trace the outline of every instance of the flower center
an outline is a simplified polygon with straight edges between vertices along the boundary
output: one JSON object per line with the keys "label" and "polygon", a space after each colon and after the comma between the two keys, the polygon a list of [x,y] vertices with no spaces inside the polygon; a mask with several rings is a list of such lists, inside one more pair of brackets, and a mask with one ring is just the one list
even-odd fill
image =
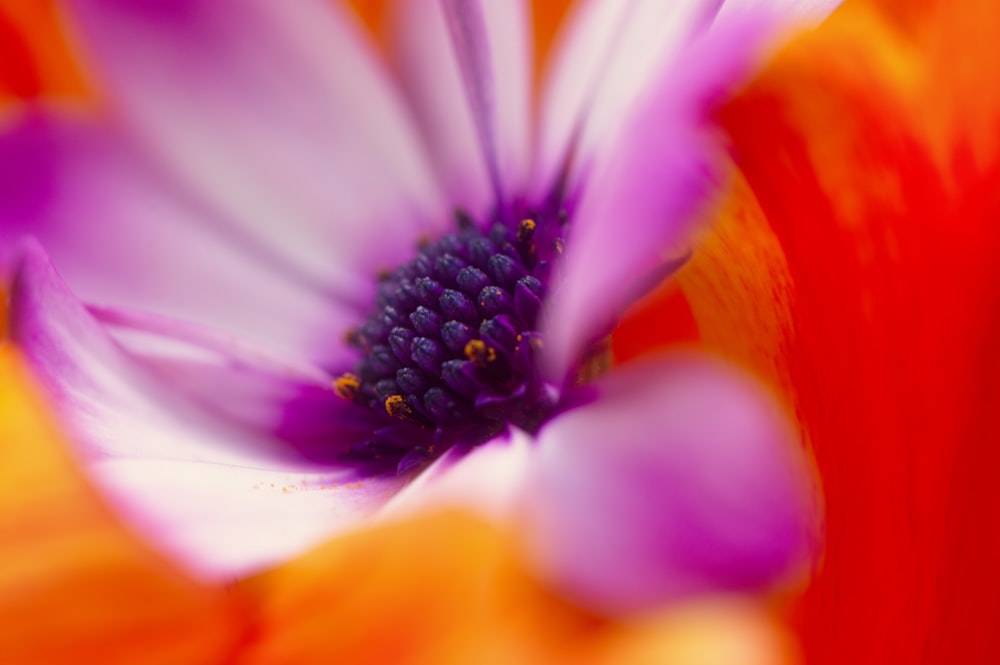
{"label": "flower center", "polygon": [[533,432],[554,406],[537,369],[536,357],[544,342],[538,330],[539,313],[545,296],[552,258],[561,250],[561,238],[540,231],[534,219],[527,218],[512,227],[498,222],[486,233],[460,212],[458,230],[432,242],[422,244],[415,259],[380,278],[375,306],[363,323],[349,334],[349,341],[364,354],[351,373],[341,375],[333,385],[338,395],[396,420],[435,432],[435,441],[457,432],[466,440],[477,431],[485,440],[509,423]]}

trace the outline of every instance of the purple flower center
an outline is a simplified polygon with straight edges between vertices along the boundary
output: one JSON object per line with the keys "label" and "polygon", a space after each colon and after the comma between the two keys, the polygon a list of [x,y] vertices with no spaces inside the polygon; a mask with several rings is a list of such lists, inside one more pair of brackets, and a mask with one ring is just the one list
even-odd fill
{"label": "purple flower center", "polygon": [[[363,354],[351,373],[342,374],[335,383],[336,394],[392,419],[432,434],[434,443],[460,438],[472,444],[489,437],[511,424],[534,432],[554,407],[552,396],[539,374],[536,357],[544,342],[537,326],[542,303],[547,291],[552,260],[561,250],[560,223],[541,224],[529,216],[514,224],[494,223],[487,233],[463,213],[457,213],[458,229],[442,238],[419,245],[415,259],[380,277],[375,306],[361,325],[350,333],[349,342]],[[411,442],[427,438],[408,433]]]}

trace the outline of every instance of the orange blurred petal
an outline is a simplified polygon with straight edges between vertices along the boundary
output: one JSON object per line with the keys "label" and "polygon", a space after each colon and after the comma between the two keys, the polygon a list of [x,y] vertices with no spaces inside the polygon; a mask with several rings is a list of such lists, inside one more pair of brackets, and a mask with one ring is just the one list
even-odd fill
{"label": "orange blurred petal", "polygon": [[69,459],[62,441],[49,422],[18,357],[9,346],[0,349],[0,663],[26,663],[219,663],[240,637],[235,613],[221,593],[201,588],[164,564],[123,529],[98,499]]}
{"label": "orange blurred petal", "polygon": [[[758,608],[729,601],[682,608],[671,613],[627,623],[617,623],[589,615],[554,596],[524,571],[508,534],[463,513],[446,512],[418,517],[340,538],[301,558],[245,584],[240,588],[259,608],[257,627],[242,662],[253,664],[325,662],[420,664],[592,664],[674,662],[695,665],[722,662],[732,665],[792,662],[794,654],[785,635]],[[739,659],[711,660],[721,654],[738,654]]]}
{"label": "orange blurred petal", "polygon": [[4,0],[0,7],[0,96],[0,101],[12,99],[30,99],[43,97],[83,98],[87,93],[80,70],[69,48],[60,25],[55,3],[51,0]]}
{"label": "orange blurred petal", "polygon": [[[565,15],[572,4],[572,0],[546,0],[542,2],[529,2],[534,29],[535,43],[536,70],[540,71],[549,56],[554,39]],[[373,36],[380,42],[384,39],[383,27],[388,7],[388,0],[346,0],[346,4],[350,7]]]}
{"label": "orange blurred petal", "polygon": [[809,663],[989,662],[1000,617],[999,499],[993,478],[1000,461],[1000,381],[1000,195],[1000,88],[991,84],[1000,68],[1000,4],[991,1],[921,2],[846,3],[824,27],[797,40],[723,115],[745,183],[738,182],[730,215],[679,279],[706,343],[767,376],[795,407],[814,452],[826,492],[828,541],[824,561],[801,611]]}

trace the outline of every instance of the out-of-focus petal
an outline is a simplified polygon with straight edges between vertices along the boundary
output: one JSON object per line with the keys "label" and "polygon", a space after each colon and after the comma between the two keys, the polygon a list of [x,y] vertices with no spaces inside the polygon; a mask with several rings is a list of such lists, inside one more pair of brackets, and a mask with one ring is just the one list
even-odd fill
{"label": "out-of-focus petal", "polygon": [[410,476],[381,475],[362,478],[353,470],[303,466],[297,469],[275,465],[253,467],[192,461],[145,458],[106,458],[89,463],[89,471],[123,516],[145,537],[200,579],[224,582],[291,559],[333,535],[363,526],[378,508],[410,480]]}
{"label": "out-of-focus petal", "polygon": [[[81,446],[80,452],[97,483],[124,516],[150,541],[200,575],[225,578],[291,556],[374,511],[409,479],[405,477],[370,478],[359,484],[358,472],[334,465],[320,466],[304,462],[296,449],[260,432],[253,433],[210,416],[127,354],[77,302],[56,275],[39,247],[29,244],[23,249],[11,292],[10,337],[24,352],[52,397],[60,419]],[[332,437],[330,445],[343,443]]]}
{"label": "out-of-focus petal", "polygon": [[[523,0],[452,2],[448,0],[394,0],[391,8],[393,60],[432,156],[440,178],[454,203],[477,215],[491,212],[497,185],[505,195],[519,194],[525,185],[531,157],[531,80],[533,64],[528,12]],[[449,26],[448,16],[461,25]]]}
{"label": "out-of-focus petal", "polygon": [[0,62],[5,63],[0,70],[0,101],[43,97],[82,98],[87,94],[78,68],[68,48],[57,18],[54,0],[9,0],[0,7]]}
{"label": "out-of-focus petal", "polygon": [[0,660],[7,663],[50,663],[77,662],[83,657],[104,663],[217,663],[227,659],[242,635],[236,608],[221,590],[206,589],[179,574],[123,529],[74,467],[11,346],[0,350],[0,626]]}
{"label": "out-of-focus petal", "polygon": [[586,661],[608,665],[658,665],[666,663],[682,665],[780,665],[800,662],[800,654],[794,640],[773,617],[769,617],[751,603],[737,599],[721,597],[707,597],[688,604],[682,604],[658,614],[637,618],[586,646]]}
{"label": "out-of-focus petal", "polygon": [[[688,71],[699,78],[708,76],[697,54],[687,49],[730,20],[752,15],[771,24],[770,38],[774,27],[814,22],[826,16],[841,0],[681,0],[673,2],[654,0],[589,0],[576,4],[556,45],[552,66],[547,70],[542,108],[536,181],[542,195],[564,178],[571,192],[576,190],[580,176],[586,173],[594,156],[612,141],[619,125],[653,80]],[[759,37],[728,43],[728,48],[752,60],[761,46]]]}
{"label": "out-of-focus petal", "polygon": [[731,602],[708,603],[625,624],[598,618],[566,603],[533,579],[518,558],[512,535],[462,513],[440,512],[363,531],[333,541],[307,555],[238,586],[234,591],[260,609],[255,630],[242,663],[306,662],[395,663],[414,665],[537,663],[570,665],[674,662],[689,665],[775,665],[792,661],[793,655],[783,634],[754,609]]}
{"label": "out-of-focus petal", "polygon": [[490,663],[553,662],[538,656],[558,653],[558,646],[567,647],[586,630],[589,619],[547,594],[518,567],[509,538],[496,528],[462,514],[447,512],[393,523],[340,538],[299,559],[238,587],[237,592],[249,594],[260,609],[259,622],[245,660],[246,664],[302,661],[366,663]]}
{"label": "out-of-focus petal", "polygon": [[170,182],[136,152],[132,144],[110,128],[74,113],[26,111],[11,116],[0,142],[0,239],[6,245],[0,255],[7,253],[22,234],[32,234],[43,243],[61,271],[82,297],[101,304],[134,307],[211,325],[318,360],[333,361],[344,351],[343,332],[353,319],[352,313],[295,276],[287,265],[270,257],[258,255],[231,234],[227,234],[219,219]]}
{"label": "out-of-focus petal", "polygon": [[724,156],[715,131],[706,119],[710,108],[747,76],[760,53],[747,45],[760,42],[769,33],[770,23],[752,14],[738,20],[724,21],[687,46],[686,54],[698,67],[678,67],[666,73],[647,91],[639,109],[619,134],[613,148],[597,164],[592,178],[599,186],[586,188],[575,214],[567,247],[561,288],[552,295],[547,320],[548,331],[546,353],[553,378],[559,378],[588,344],[605,334],[626,306],[658,281],[685,256],[687,236],[721,186]]}
{"label": "out-of-focus petal", "polygon": [[735,210],[746,218],[725,223],[679,278],[708,343],[745,363],[761,348],[784,358],[771,372],[778,388],[787,388],[815,454],[826,496],[827,549],[801,614],[807,658],[812,663],[988,662],[995,658],[1000,589],[997,474],[998,452],[1000,291],[1000,88],[986,84],[1000,67],[1000,49],[994,28],[1000,21],[1000,5],[990,1],[930,2],[849,3],[818,31],[794,44],[724,113],[723,122],[732,133],[734,154],[748,181]]}
{"label": "out-of-focus petal", "polygon": [[308,0],[291,5],[263,0],[153,0],[139,4],[121,0],[74,0],[65,6],[92,70],[111,100],[118,119],[155,155],[170,176],[199,194],[229,222],[232,232],[260,250],[276,254],[320,284],[331,284],[341,296],[365,300],[372,287],[369,277],[378,267],[394,265],[410,251],[418,235],[442,227],[448,220],[431,169],[405,105],[359,29],[338,3]]}
{"label": "out-of-focus petal", "polygon": [[807,561],[813,538],[807,472],[782,415],[754,383],[716,363],[694,358],[657,359],[623,368],[594,385],[596,400],[553,419],[539,434],[539,450],[530,470],[523,508],[530,535],[530,552],[543,574],[580,602],[609,611],[639,610],[705,591],[761,589],[781,580]]}

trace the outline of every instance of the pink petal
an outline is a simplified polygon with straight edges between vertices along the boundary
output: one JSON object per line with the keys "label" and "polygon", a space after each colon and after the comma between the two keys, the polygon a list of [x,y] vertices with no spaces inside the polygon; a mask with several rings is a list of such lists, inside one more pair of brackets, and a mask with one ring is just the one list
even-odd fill
{"label": "pink petal", "polygon": [[[683,0],[678,2],[590,0],[577,3],[555,48],[552,64],[546,72],[539,137],[539,150],[535,184],[541,188],[536,194],[543,197],[561,176],[574,183],[601,143],[610,134],[667,61],[691,35],[710,21],[719,3],[714,0]],[[572,152],[573,164],[564,171]]]}
{"label": "pink petal", "polygon": [[[679,0],[668,2],[656,0],[590,0],[576,4],[557,43],[552,63],[546,72],[539,139],[540,144],[536,172],[536,195],[544,196],[559,179],[565,179],[572,194],[595,156],[612,140],[620,123],[653,80],[672,69],[700,69],[700,62],[685,51],[693,41],[739,15],[767,16],[772,27],[818,23],[842,0]],[[729,45],[751,57],[760,46],[759,39],[746,42]]]}
{"label": "pink petal", "polygon": [[86,118],[67,114],[27,112],[10,120],[6,131],[0,137],[0,239],[10,248],[22,234],[32,234],[42,241],[66,278],[83,298],[108,305],[140,308],[165,315],[202,322],[281,349],[329,362],[344,357],[343,332],[356,321],[354,311],[332,300],[296,274],[295,269],[272,256],[261,256],[222,228],[219,218],[163,177],[117,132]]}
{"label": "pink petal", "polygon": [[372,273],[379,267],[394,265],[411,251],[415,238],[448,222],[445,207],[405,104],[360,31],[340,5],[322,0],[303,0],[291,4],[261,0],[149,0],[140,4],[126,0],[72,0],[67,11],[93,71],[122,123],[149,149],[170,176],[204,197],[246,242],[281,257],[320,283],[332,285],[342,297],[366,299]]}
{"label": "pink petal", "polygon": [[557,582],[570,596],[597,609],[616,612],[647,609],[689,594],[714,591],[753,590],[770,585],[806,561],[812,529],[806,468],[782,415],[757,386],[715,362],[691,357],[676,357],[623,368],[595,385],[596,401],[558,417],[542,430],[524,497],[523,511],[528,528],[531,555],[543,575]]}
{"label": "pink petal", "polygon": [[770,22],[749,14],[719,23],[685,48],[685,61],[698,65],[665,71],[643,94],[633,113],[622,126],[614,142],[592,164],[591,184],[585,187],[573,220],[563,266],[562,287],[551,297],[545,325],[549,328],[546,349],[548,369],[553,379],[562,378],[587,345],[609,332],[621,311],[674,268],[686,254],[689,233],[722,187],[722,175],[726,160],[721,141],[707,116],[714,105],[749,74],[761,49],[750,48],[769,34]]}
{"label": "pink petal", "polygon": [[314,365],[291,356],[277,355],[246,340],[184,322],[128,310],[90,307],[90,311],[113,337],[134,359],[170,389],[217,417],[246,429],[250,436],[272,435],[310,460],[335,460],[345,451],[365,442],[377,424],[371,413],[337,397],[332,388],[334,377]]}
{"label": "pink petal", "polygon": [[11,294],[10,315],[11,340],[20,347],[51,396],[58,415],[78,446],[85,466],[98,485],[139,532],[195,572],[209,577],[231,577],[292,555],[367,516],[409,480],[405,477],[367,478],[359,485],[357,473],[347,468],[303,462],[295,450],[260,433],[256,435],[208,415],[125,353],[67,290],[36,243],[26,243],[19,252]]}
{"label": "pink petal", "polygon": [[454,203],[475,215],[487,214],[496,198],[490,171],[496,175],[498,188],[507,196],[523,193],[530,164],[532,43],[529,37],[529,21],[523,0],[496,2],[436,0],[394,0],[392,7],[393,61],[435,163],[435,167]]}

